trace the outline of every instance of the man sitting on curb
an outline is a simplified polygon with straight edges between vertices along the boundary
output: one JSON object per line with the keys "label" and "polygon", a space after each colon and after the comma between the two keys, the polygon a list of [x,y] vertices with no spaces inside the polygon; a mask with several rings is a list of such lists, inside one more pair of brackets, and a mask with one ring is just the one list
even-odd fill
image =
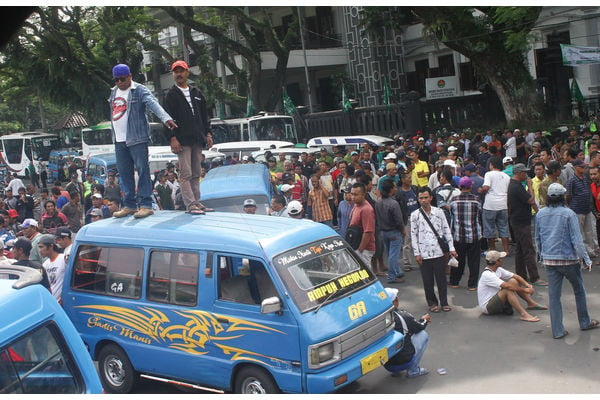
{"label": "man sitting on curb", "polygon": [[[505,252],[500,252],[492,250],[487,252],[486,257],[486,262],[487,266],[481,276],[478,285],[478,299],[479,305],[483,313],[491,315],[502,313],[512,315],[512,306],[519,312],[521,321],[532,322],[539,322],[539,318],[528,313],[527,310],[547,310],[547,307],[535,302],[531,297],[534,292],[533,286],[518,275],[508,271],[501,267],[503,258],[507,255]],[[527,309],[522,307],[517,295],[527,302]]]}

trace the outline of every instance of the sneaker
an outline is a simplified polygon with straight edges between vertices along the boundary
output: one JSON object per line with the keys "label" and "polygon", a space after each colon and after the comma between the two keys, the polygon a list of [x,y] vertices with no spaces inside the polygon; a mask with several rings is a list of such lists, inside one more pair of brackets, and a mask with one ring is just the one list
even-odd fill
{"label": "sneaker", "polygon": [[429,372],[426,368],[420,367],[419,366],[418,372],[412,373],[408,372],[407,374],[407,378],[413,378],[424,375],[428,374]]}
{"label": "sneaker", "polygon": [[136,212],[134,214],[134,218],[144,218],[154,214],[153,210],[150,208],[141,208]]}
{"label": "sneaker", "polygon": [[138,211],[130,208],[125,207],[120,210],[115,212],[114,212],[112,216],[116,218],[120,218],[135,214]]}

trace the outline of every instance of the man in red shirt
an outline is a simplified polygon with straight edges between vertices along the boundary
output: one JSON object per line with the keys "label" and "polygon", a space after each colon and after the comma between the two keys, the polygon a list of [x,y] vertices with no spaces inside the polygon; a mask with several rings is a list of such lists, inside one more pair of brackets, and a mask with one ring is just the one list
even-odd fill
{"label": "man in red shirt", "polygon": [[360,183],[355,183],[352,187],[350,191],[354,204],[351,214],[349,226],[355,225],[361,227],[362,231],[362,236],[361,241],[357,250],[358,254],[362,257],[368,267],[371,268],[371,260],[376,250],[375,241],[375,214],[373,208],[366,199],[366,189],[364,184]]}

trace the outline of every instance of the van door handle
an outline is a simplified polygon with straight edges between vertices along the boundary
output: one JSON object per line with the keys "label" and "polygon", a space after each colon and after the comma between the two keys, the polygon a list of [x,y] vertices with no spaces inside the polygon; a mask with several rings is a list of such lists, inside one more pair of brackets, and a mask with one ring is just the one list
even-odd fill
{"label": "van door handle", "polygon": [[221,323],[226,323],[227,325],[230,321],[226,318],[221,317],[217,317],[217,321]]}

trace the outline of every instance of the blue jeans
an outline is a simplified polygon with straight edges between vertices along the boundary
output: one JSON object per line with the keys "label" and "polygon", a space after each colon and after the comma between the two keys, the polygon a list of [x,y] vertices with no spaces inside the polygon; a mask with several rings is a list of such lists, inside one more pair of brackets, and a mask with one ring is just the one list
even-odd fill
{"label": "blue jeans", "polygon": [[124,207],[131,209],[137,209],[136,192],[136,188],[134,176],[134,167],[137,171],[138,175],[137,196],[140,200],[140,207],[147,208],[152,208],[152,183],[150,177],[150,171],[148,157],[148,148],[147,143],[141,143],[129,147],[123,142],[114,143],[121,188],[124,193],[124,198],[123,203]]}
{"label": "blue jeans", "polygon": [[429,341],[429,337],[428,333],[424,330],[423,330],[411,336],[411,341],[415,349],[415,355],[414,355],[410,366],[407,371],[408,374],[414,374],[419,372],[419,365],[422,358],[427,347]]}
{"label": "blue jeans", "polygon": [[387,249],[388,263],[388,280],[391,281],[398,277],[403,277],[404,274],[400,267],[399,260],[402,250],[402,233],[399,231],[380,231],[383,238],[383,243]]}
{"label": "blue jeans", "polygon": [[568,266],[545,266],[548,281],[549,307],[551,322],[552,333],[554,337],[562,336],[564,333],[562,306],[560,302],[563,277],[565,277],[572,285],[575,298],[577,312],[580,328],[587,328],[591,322],[587,308],[586,295],[583,283],[580,264],[576,263]]}

